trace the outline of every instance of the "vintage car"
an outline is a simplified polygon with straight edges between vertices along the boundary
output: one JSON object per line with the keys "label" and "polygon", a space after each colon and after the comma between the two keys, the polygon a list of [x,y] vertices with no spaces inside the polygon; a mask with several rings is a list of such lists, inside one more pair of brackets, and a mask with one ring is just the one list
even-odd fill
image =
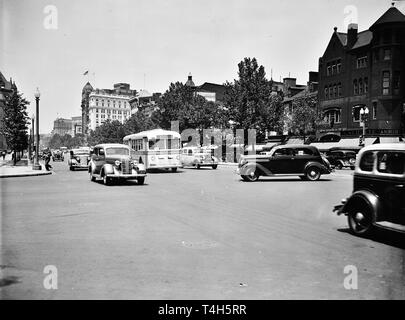
{"label": "vintage car", "polygon": [[331,166],[337,169],[349,168],[353,170],[355,169],[356,153],[355,151],[341,149],[343,150],[331,150],[326,152],[325,155],[329,162],[330,162]]}
{"label": "vintage car", "polygon": [[90,161],[88,166],[88,170],[91,181],[95,181],[98,179],[102,179],[105,185],[110,185],[115,180],[130,180],[135,179],[139,185],[145,184],[144,183],[146,175],[146,170],[144,165],[131,158],[130,148],[126,145],[120,144],[99,144],[94,147],[92,152]]}
{"label": "vintage car", "polygon": [[342,203],[334,207],[334,211],[339,215],[343,214],[347,216],[349,228],[354,235],[369,235],[377,227],[389,229],[402,232],[405,232],[405,143],[377,144],[362,148],[357,157],[353,180],[353,191],[351,196],[346,199],[342,200]]}
{"label": "vintage car", "polygon": [[314,181],[318,180],[322,174],[329,174],[332,170],[330,164],[326,158],[321,155],[316,147],[307,145],[277,145],[265,154],[255,155],[249,155],[241,157],[236,173],[240,175],[244,181],[257,181],[260,176],[265,176],[298,175],[301,179],[306,180]]}
{"label": "vintage car", "polygon": [[52,161],[64,161],[64,156],[62,151],[60,150],[54,150],[52,153]]}
{"label": "vintage car", "polygon": [[194,146],[192,147],[184,147],[181,152],[180,160],[183,167],[188,166],[196,167],[198,170],[202,167],[212,167],[213,169],[217,169],[218,163],[218,159],[212,155],[211,149],[200,147]]}
{"label": "vintage car", "polygon": [[88,165],[90,160],[90,154],[89,150],[83,149],[74,149],[70,150],[70,158],[68,161],[68,165],[70,170],[72,171],[76,169],[88,169]]}

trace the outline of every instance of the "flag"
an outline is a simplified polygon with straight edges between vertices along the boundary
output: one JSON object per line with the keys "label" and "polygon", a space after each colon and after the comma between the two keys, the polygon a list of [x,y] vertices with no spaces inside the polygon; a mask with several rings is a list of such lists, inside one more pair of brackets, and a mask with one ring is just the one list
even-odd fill
{"label": "flag", "polygon": [[88,70],[84,72],[83,75],[87,75],[88,74]]}

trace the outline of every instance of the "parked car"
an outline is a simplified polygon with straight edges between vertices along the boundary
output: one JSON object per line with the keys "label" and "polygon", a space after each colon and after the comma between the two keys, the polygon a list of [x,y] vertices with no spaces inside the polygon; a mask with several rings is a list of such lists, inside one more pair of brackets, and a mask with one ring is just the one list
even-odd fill
{"label": "parked car", "polygon": [[357,153],[351,150],[332,150],[326,152],[325,155],[329,162],[330,162],[331,166],[337,169],[349,168],[353,170],[355,169],[356,154]]}
{"label": "parked car", "polygon": [[68,165],[70,170],[73,171],[76,169],[88,169],[88,167],[90,159],[90,153],[88,150],[82,149],[73,149],[69,151],[70,157],[68,161]]}
{"label": "parked car", "polygon": [[405,143],[393,143],[391,144],[376,144],[364,148],[359,152],[354,173],[352,195],[342,201],[342,203],[334,207],[334,211],[339,215],[343,214],[347,216],[349,228],[354,235],[370,235],[376,227],[391,229],[405,233]]}
{"label": "parked car", "polygon": [[194,146],[192,147],[184,147],[181,152],[180,159],[182,166],[189,166],[196,167],[198,170],[202,167],[206,167],[208,166],[214,168],[212,169],[217,169],[218,163],[218,159],[211,154],[211,149]]}
{"label": "parked car", "polygon": [[96,181],[96,179],[102,179],[105,185],[110,185],[115,180],[127,180],[136,179],[138,184],[144,184],[146,173],[146,169],[144,165],[131,158],[130,153],[130,149],[127,145],[119,144],[99,144],[94,147],[89,164],[88,169],[91,181]]}
{"label": "parked car", "polygon": [[329,174],[332,170],[330,164],[326,158],[320,154],[316,147],[307,145],[280,145],[272,148],[267,154],[242,156],[238,166],[237,173],[246,181],[257,181],[260,176],[298,175],[301,179],[306,180],[314,181],[318,180],[322,174]]}
{"label": "parked car", "polygon": [[60,150],[56,150],[52,152],[52,160],[55,161],[64,161],[64,156],[62,151]]}

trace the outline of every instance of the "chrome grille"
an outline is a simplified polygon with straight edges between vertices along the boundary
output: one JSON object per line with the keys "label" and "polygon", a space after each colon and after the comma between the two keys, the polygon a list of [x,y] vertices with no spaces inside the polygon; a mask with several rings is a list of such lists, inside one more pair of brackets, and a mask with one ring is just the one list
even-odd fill
{"label": "chrome grille", "polygon": [[84,156],[80,156],[80,162],[79,160],[80,164],[84,165],[87,164],[87,156],[86,155]]}
{"label": "chrome grille", "polygon": [[123,159],[121,165],[123,175],[124,174],[131,174],[131,164],[129,160],[127,159]]}

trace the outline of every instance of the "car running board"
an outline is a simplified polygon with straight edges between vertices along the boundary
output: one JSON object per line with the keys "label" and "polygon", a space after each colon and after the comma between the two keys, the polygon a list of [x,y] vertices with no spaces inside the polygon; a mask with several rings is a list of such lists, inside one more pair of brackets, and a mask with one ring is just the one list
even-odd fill
{"label": "car running board", "polygon": [[382,228],[404,233],[405,233],[405,226],[400,224],[397,224],[386,221],[378,221],[380,222],[376,222],[375,225]]}

